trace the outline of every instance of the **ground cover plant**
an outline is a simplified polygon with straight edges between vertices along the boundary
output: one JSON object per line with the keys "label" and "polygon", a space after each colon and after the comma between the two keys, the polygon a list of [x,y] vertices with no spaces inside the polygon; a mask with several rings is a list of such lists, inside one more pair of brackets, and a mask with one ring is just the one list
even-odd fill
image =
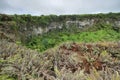
{"label": "ground cover plant", "polygon": [[31,38],[30,41],[28,41],[26,45],[27,45],[27,47],[32,49],[36,49],[41,52],[42,51],[44,51],[57,45],[63,42],[71,41],[72,42],[87,42],[85,43],[92,42],[96,42],[111,41],[119,41],[120,39],[120,33],[115,31],[116,30],[108,29],[100,29],[102,30],[94,31],[95,32],[91,31],[77,33],[61,32],[49,32],[48,34],[44,34],[41,36],[36,36]]}
{"label": "ground cover plant", "polygon": [[120,76],[120,67],[119,69],[120,63],[120,43],[118,42],[114,42],[94,43],[78,43],[72,42],[61,44],[60,46],[46,51],[42,54],[41,54],[36,51],[24,48],[21,46],[16,45],[15,43],[11,43],[6,41],[1,41],[0,44],[0,53],[2,53],[0,56],[0,79],[2,80],[6,79],[7,80],[100,80],[119,80]]}
{"label": "ground cover plant", "polygon": [[[23,15],[10,15],[0,14],[0,80],[119,80],[120,78],[120,21],[120,13],[114,13],[104,14],[100,13],[102,14],[97,14],[75,15],[46,15],[48,16],[43,15],[39,16]],[[85,21],[83,20],[88,21],[92,20],[94,21],[94,25],[88,27],[88,25],[83,27],[82,29],[78,28],[78,26],[74,25],[69,26],[69,28],[65,25],[66,21]],[[51,22],[56,23],[63,24],[63,28],[59,29],[58,28],[52,29],[50,31],[40,34],[34,34],[33,30],[35,29],[42,28],[43,30],[48,27],[49,29],[49,24],[53,23]]]}

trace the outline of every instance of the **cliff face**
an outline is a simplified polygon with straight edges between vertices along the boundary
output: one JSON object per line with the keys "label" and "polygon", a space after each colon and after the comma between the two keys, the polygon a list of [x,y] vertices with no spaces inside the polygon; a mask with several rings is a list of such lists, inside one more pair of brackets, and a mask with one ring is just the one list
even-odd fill
{"label": "cliff face", "polygon": [[30,36],[39,35],[43,35],[41,34],[48,33],[50,31],[58,29],[56,30],[63,30],[65,28],[66,30],[69,29],[77,28],[77,30],[82,31],[83,31],[87,29],[92,28],[94,26],[99,27],[97,26],[102,26],[103,24],[112,26],[112,28],[117,30],[120,31],[120,13],[112,13],[108,14],[104,14],[90,15],[83,15],[85,16],[79,15],[73,15],[57,16],[49,15],[51,16],[38,16],[22,15],[6,15],[0,14],[0,34],[4,34],[3,33],[9,37],[9,35],[15,35],[10,38],[14,39],[24,39]]}
{"label": "cliff face", "polygon": [[[103,24],[110,25],[115,29],[120,29],[120,20],[114,20],[116,21],[112,20],[105,20],[104,22],[98,21],[97,21],[94,19],[88,19],[86,20],[81,20],[83,21],[77,20],[73,21],[71,20],[63,22],[64,23],[54,22],[50,23],[49,25],[44,28],[43,29],[40,25],[39,27],[33,26],[31,32],[32,30],[32,34],[35,35],[39,35],[45,33],[46,33],[52,30],[59,29],[69,28],[70,29],[72,27],[76,27],[81,30],[86,29],[84,28],[88,28],[100,23]],[[29,29],[25,28],[26,31]]]}

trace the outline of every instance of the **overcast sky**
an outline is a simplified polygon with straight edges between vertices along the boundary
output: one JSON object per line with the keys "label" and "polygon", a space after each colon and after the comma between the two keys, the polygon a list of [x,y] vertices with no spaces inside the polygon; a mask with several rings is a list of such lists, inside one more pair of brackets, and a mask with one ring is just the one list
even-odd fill
{"label": "overcast sky", "polygon": [[100,13],[116,12],[120,12],[120,0],[0,0],[0,13],[13,14],[25,14],[40,15],[45,14],[43,15],[56,14],[58,15],[63,14],[83,14]]}

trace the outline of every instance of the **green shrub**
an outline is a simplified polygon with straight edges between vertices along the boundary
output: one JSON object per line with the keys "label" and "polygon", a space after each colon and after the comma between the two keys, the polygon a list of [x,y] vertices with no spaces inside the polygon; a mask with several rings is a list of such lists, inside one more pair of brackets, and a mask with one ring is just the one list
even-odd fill
{"label": "green shrub", "polygon": [[77,33],[65,32],[64,31],[58,32],[56,31],[50,32],[47,34],[43,34],[42,36],[38,36],[31,38],[29,42],[25,44],[27,45],[26,46],[33,49],[37,49],[39,51],[44,51],[57,45],[61,43],[69,41],[73,41],[74,43],[74,41],[81,42],[95,42],[110,41],[116,41],[120,40],[120,33],[115,31],[111,29],[102,29],[97,31],[91,32],[92,31],[84,32]]}
{"label": "green shrub", "polygon": [[14,80],[16,79],[12,78],[8,75],[0,75],[0,80]]}

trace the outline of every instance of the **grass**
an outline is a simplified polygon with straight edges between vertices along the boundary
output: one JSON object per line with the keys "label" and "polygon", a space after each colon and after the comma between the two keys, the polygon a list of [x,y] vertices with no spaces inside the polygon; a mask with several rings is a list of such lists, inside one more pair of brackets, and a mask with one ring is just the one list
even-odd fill
{"label": "grass", "polygon": [[49,34],[44,34],[41,36],[32,37],[28,43],[26,43],[26,45],[28,48],[35,49],[41,52],[53,47],[61,43],[70,41],[75,42],[88,42],[86,43],[91,42],[96,42],[111,41],[118,41],[120,40],[120,36],[119,32],[117,32],[111,29],[104,29],[100,30],[92,32],[91,31],[85,32],[76,33],[60,32],[55,32],[57,33],[53,32],[49,32]]}

